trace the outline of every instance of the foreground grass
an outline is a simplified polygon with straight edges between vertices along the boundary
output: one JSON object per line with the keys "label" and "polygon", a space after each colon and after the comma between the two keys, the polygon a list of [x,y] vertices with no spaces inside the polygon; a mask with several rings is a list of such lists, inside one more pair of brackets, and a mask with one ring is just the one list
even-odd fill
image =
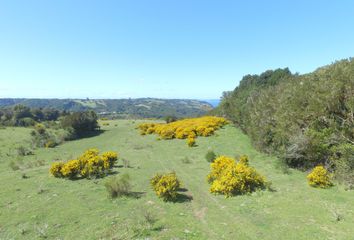
{"label": "foreground grass", "polygon": [[[110,125],[102,128],[107,131],[98,136],[66,143],[53,149],[38,149],[31,155],[19,159],[14,148],[20,145],[26,145],[30,130],[22,128],[14,128],[0,129],[0,239],[144,239],[148,237],[154,239],[353,239],[354,233],[354,192],[344,190],[340,185],[326,190],[312,188],[307,185],[305,173],[293,170],[286,174],[276,168],[276,158],[259,153],[251,145],[249,139],[236,128],[227,126],[209,138],[197,138],[198,147],[188,148],[183,140],[157,141],[155,136],[140,136],[135,128],[139,121],[109,121]],[[111,200],[107,196],[104,184],[110,176],[105,179],[73,181],[53,178],[47,171],[54,160],[67,160],[75,157],[91,146],[104,151],[112,150],[120,153],[120,157],[129,161],[131,167],[123,167],[121,158],[114,170],[116,174],[129,173],[133,181],[135,196]],[[247,196],[239,196],[227,199],[210,194],[206,178],[209,171],[209,166],[204,157],[209,147],[217,153],[232,156],[246,154],[250,156],[250,164],[273,183],[274,191],[257,192]],[[182,182],[185,189],[176,203],[166,203],[156,197],[149,185],[149,180],[154,173],[174,170]],[[9,167],[9,162],[14,160],[22,162],[22,169],[14,171]]]}

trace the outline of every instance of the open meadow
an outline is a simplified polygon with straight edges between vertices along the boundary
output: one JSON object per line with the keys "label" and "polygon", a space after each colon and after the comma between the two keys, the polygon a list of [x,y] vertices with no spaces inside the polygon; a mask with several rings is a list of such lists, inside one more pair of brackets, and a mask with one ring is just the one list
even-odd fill
{"label": "open meadow", "polygon": [[[31,155],[21,156],[15,150],[20,146],[27,146],[30,139],[30,128],[8,127],[0,129],[0,239],[264,239],[319,239],[354,239],[354,192],[345,190],[340,184],[327,189],[320,189],[309,187],[306,178],[307,173],[292,169],[285,171],[277,163],[277,158],[259,152],[252,147],[250,139],[238,129],[230,125],[226,125],[211,136],[197,138],[195,147],[188,147],[185,140],[176,139],[168,140],[158,140],[156,135],[141,136],[136,128],[142,121],[124,120],[113,120],[102,126],[103,133],[96,136],[67,142],[54,148],[36,148]],[[247,154],[250,159],[250,165],[254,167],[272,183],[271,190],[257,191],[251,194],[226,198],[221,195],[214,195],[209,192],[210,187],[206,179],[211,165],[204,159],[208,149],[212,149],[215,153],[232,157]],[[102,151],[114,151],[120,154],[112,174],[103,178],[70,180],[52,177],[49,172],[50,165],[56,160],[66,161],[77,157],[90,148],[96,148]],[[161,173],[175,171],[183,186],[176,202],[164,202],[156,196],[150,185],[150,179],[156,173]],[[134,196],[110,199],[104,185],[114,175],[121,175],[128,172],[133,185]]]}

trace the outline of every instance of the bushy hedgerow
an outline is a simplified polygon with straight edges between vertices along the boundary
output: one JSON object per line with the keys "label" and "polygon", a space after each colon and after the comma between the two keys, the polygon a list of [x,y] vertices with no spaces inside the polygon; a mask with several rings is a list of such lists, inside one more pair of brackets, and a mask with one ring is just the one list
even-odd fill
{"label": "bushy hedgerow", "polygon": [[332,168],[335,169],[335,177],[337,181],[343,183],[349,187],[350,189],[354,188],[354,144],[347,143],[343,143],[331,148],[332,155],[329,161],[333,164]]}
{"label": "bushy hedgerow", "polygon": [[165,201],[175,201],[177,198],[177,191],[180,187],[181,183],[180,182],[177,178],[176,174],[173,171],[172,173],[164,174],[156,174],[150,181],[151,185],[155,192],[157,196],[161,198]]}
{"label": "bushy hedgerow", "polygon": [[354,180],[350,167],[354,165],[353,156],[345,153],[348,149],[342,154],[336,151],[344,145],[354,145],[354,58],[350,58],[319,68],[314,72],[302,75],[293,74],[287,69],[270,70],[258,75],[246,75],[240,82],[239,86],[232,91],[224,93],[221,103],[213,112],[218,115],[225,116],[237,125],[251,137],[254,146],[269,153],[276,153],[289,166],[304,169],[311,169],[318,165],[331,165],[330,169],[338,180],[352,184]]}
{"label": "bushy hedgerow", "polygon": [[261,175],[252,167],[248,165],[248,156],[243,156],[237,161],[232,158],[224,156],[219,156],[211,165],[211,171],[207,178],[208,182],[211,184],[210,191],[212,193],[226,195],[224,196],[229,197],[234,195],[245,194],[250,193],[258,189],[264,189],[267,185],[265,178]]}
{"label": "bushy hedgerow", "polygon": [[227,120],[221,117],[205,116],[205,117],[185,119],[172,122],[164,124],[150,123],[143,123],[138,126],[141,135],[152,134],[154,133],[158,135],[163,139],[171,139],[175,138],[180,139],[194,139],[186,142],[190,146],[194,146],[193,140],[198,136],[202,136],[206,137],[212,135],[218,129],[228,123]]}
{"label": "bushy hedgerow", "polygon": [[307,177],[308,183],[310,186],[314,187],[323,188],[327,188],[333,185],[331,181],[331,176],[329,172],[322,166],[316,166]]}
{"label": "bushy hedgerow", "polygon": [[99,155],[99,151],[96,149],[89,149],[83,153],[81,156],[76,159],[70,160],[64,163],[58,162],[53,163],[50,169],[50,172],[53,176],[67,178],[71,179],[79,177],[89,178],[96,177],[102,177],[108,174],[111,168],[113,168],[114,164],[118,159],[118,153],[110,151],[109,152],[105,152],[101,155]]}

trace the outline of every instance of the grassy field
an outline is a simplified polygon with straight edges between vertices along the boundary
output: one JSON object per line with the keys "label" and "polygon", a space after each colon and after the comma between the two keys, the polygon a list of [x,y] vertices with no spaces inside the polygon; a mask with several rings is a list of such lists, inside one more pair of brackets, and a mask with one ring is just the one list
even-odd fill
{"label": "grassy field", "polygon": [[[197,147],[189,148],[184,140],[156,140],[156,136],[140,136],[135,128],[138,121],[119,120],[121,121],[109,121],[110,125],[102,127],[105,131],[99,136],[69,142],[52,149],[36,149],[33,155],[19,157],[14,149],[18,146],[28,144],[31,129],[19,128],[0,129],[0,239],[165,239],[320,239],[354,239],[354,191],[345,191],[340,185],[326,190],[312,188],[307,185],[305,173],[293,170],[286,174],[276,167],[276,158],[258,152],[251,145],[249,138],[236,128],[227,126],[217,132],[215,136],[197,139]],[[119,152],[120,160],[114,170],[116,174],[129,173],[132,179],[134,192],[140,193],[140,198],[124,198],[113,200],[109,199],[104,184],[111,176],[96,180],[72,180],[58,179],[50,176],[48,170],[51,163],[55,160],[66,160],[77,157],[85,150],[92,147],[105,151],[110,150]],[[250,163],[273,184],[274,191],[261,191],[245,196],[227,198],[210,194],[206,178],[210,168],[204,157],[209,147],[219,154],[232,156],[246,154],[250,156]],[[166,203],[156,197],[149,184],[149,179],[157,172],[173,171],[181,180],[185,189],[177,203]],[[22,169],[14,171],[9,165],[12,160],[19,164]],[[130,167],[122,167],[122,157],[130,162]]]}

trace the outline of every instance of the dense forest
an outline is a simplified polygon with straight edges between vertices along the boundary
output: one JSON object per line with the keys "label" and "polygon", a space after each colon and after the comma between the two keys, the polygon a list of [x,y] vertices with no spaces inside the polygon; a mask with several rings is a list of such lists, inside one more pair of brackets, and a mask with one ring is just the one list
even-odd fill
{"label": "dense forest", "polygon": [[204,114],[213,108],[208,102],[195,100],[173,99],[156,99],[152,98],[130,99],[18,99],[4,98],[0,100],[0,108],[6,108],[13,107],[20,104],[32,108],[36,108],[55,109],[61,111],[65,111],[72,112],[92,110],[101,115],[110,115],[116,118],[162,118],[166,116],[175,116],[179,118],[197,116]]}
{"label": "dense forest", "polygon": [[279,155],[283,162],[289,166],[305,169],[318,165],[325,165],[334,172],[338,180],[354,184],[354,58],[336,62],[330,65],[319,68],[312,73],[301,75],[291,73],[287,68],[267,71],[259,75],[250,75],[244,76],[239,85],[232,91],[224,93],[219,107],[212,111],[216,114],[225,116],[232,121],[250,136],[255,146],[264,151]]}

